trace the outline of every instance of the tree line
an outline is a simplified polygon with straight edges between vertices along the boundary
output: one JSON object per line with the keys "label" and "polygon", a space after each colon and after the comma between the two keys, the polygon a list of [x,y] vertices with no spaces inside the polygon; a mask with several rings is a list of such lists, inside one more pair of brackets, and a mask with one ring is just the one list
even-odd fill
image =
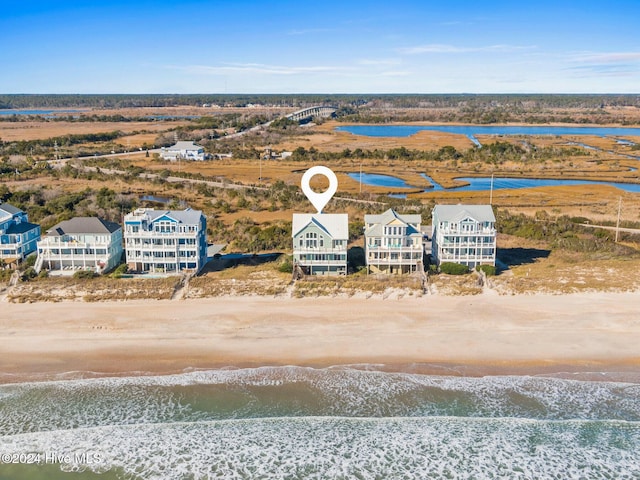
{"label": "tree line", "polygon": [[354,107],[371,106],[400,108],[470,108],[503,106],[526,109],[539,108],[599,108],[605,106],[631,106],[640,107],[640,95],[634,94],[294,94],[87,94],[1,94],[0,99],[0,108],[119,108],[197,106],[212,104],[239,107],[244,107],[250,104],[257,104],[292,107],[303,107],[317,105],[350,106]]}

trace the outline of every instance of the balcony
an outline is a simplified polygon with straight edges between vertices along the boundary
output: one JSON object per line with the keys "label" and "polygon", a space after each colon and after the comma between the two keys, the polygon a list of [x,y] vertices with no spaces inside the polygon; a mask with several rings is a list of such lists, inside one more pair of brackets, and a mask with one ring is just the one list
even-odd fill
{"label": "balcony", "polygon": [[50,237],[44,237],[38,244],[40,248],[44,250],[57,249],[99,249],[97,248],[108,249],[112,244],[112,242],[93,242],[89,243],[85,242],[69,241],[57,241]]}
{"label": "balcony", "polygon": [[294,254],[342,254],[346,255],[347,251],[346,246],[342,247],[338,247],[334,249],[332,248],[316,248],[294,247]]}
{"label": "balcony", "polygon": [[133,232],[125,231],[124,236],[125,240],[132,239],[142,239],[165,238],[197,238],[201,231],[189,232],[167,232],[147,231],[143,231]]}
{"label": "balcony", "polygon": [[456,262],[469,260],[477,262],[480,261],[480,262],[485,261],[492,262],[496,259],[494,255],[486,255],[454,254],[448,254],[442,253],[438,256],[440,261],[452,261]]}
{"label": "balcony", "polygon": [[481,228],[471,231],[466,231],[458,229],[444,228],[438,228],[437,231],[438,235],[443,235],[466,236],[475,236],[482,235],[491,236],[496,234],[496,228]]}

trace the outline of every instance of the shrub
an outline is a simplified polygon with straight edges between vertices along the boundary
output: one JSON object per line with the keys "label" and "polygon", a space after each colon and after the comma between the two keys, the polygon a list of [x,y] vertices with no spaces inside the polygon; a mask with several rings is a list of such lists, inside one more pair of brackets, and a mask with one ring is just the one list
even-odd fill
{"label": "shrub", "polygon": [[35,265],[37,258],[37,254],[34,253],[26,257],[23,267],[32,267]]}
{"label": "shrub", "polygon": [[278,271],[284,273],[292,273],[293,269],[293,265],[291,257],[288,256],[284,256],[284,258],[281,262],[278,267]]}
{"label": "shrub", "polygon": [[89,279],[94,278],[98,276],[98,274],[92,271],[88,270],[78,270],[80,271],[76,271],[73,275],[74,278],[79,279]]}
{"label": "shrub", "polygon": [[476,271],[480,272],[480,271],[484,272],[487,276],[494,276],[496,273],[496,267],[492,265],[479,265],[477,266],[476,267]]}
{"label": "shrub", "polygon": [[469,273],[469,267],[465,265],[460,264],[451,262],[445,262],[440,265],[440,269],[441,273],[452,275],[463,275]]}
{"label": "shrub", "polygon": [[30,266],[30,267],[26,268],[22,275],[21,274],[21,279],[24,283],[36,277],[37,276],[36,272],[34,268]]}
{"label": "shrub", "polygon": [[128,272],[128,265],[126,264],[122,264],[117,267],[114,270],[111,275],[114,278],[120,278],[120,277]]}

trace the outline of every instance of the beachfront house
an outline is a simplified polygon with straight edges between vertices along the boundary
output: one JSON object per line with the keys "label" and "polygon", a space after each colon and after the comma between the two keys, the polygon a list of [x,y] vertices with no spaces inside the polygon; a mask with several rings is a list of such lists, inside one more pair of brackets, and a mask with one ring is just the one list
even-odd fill
{"label": "beachfront house", "polygon": [[126,261],[130,270],[141,272],[177,273],[185,271],[198,272],[207,262],[206,218],[201,211],[188,208],[184,210],[159,210],[144,208],[140,208],[125,216],[124,223],[124,232]]}
{"label": "beachfront house", "polygon": [[416,272],[423,264],[423,253],[424,253],[421,229],[421,215],[417,214],[401,215],[390,209],[379,215],[364,215],[364,221],[365,251],[368,273],[384,273],[395,274]]}
{"label": "beachfront house", "polygon": [[46,235],[38,242],[38,256],[35,266],[37,272],[44,268],[52,274],[71,274],[79,270],[93,271],[100,274],[108,272],[117,266],[122,261],[122,229],[120,225],[95,217],[76,217],[59,223],[47,231]]}
{"label": "beachfront house", "polygon": [[184,160],[196,160],[200,161],[205,160],[205,155],[204,148],[189,141],[178,141],[175,145],[168,147],[162,147],[160,155],[162,159],[171,161]]}
{"label": "beachfront house", "polygon": [[444,262],[452,262],[466,265],[471,268],[481,265],[495,265],[496,255],[496,238],[495,217],[491,205],[436,205],[432,213],[432,261],[438,265]]}
{"label": "beachfront house", "polygon": [[0,257],[3,266],[6,265],[14,267],[23,261],[26,257],[37,249],[37,242],[40,238],[41,234],[40,226],[29,222],[27,213],[18,208],[6,203],[0,202]]}
{"label": "beachfront house", "polygon": [[293,240],[293,254],[294,264],[302,269],[305,274],[312,275],[345,275],[347,271],[348,214],[293,214],[292,234]]}

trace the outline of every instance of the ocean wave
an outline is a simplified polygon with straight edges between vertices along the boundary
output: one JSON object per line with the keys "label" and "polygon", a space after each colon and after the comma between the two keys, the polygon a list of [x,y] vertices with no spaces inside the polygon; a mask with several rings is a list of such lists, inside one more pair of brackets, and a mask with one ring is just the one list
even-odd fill
{"label": "ocean wave", "polygon": [[328,479],[358,478],[362,479],[485,478],[503,479],[548,478],[631,479],[640,477],[640,424],[619,421],[504,419],[447,417],[398,418],[290,417],[107,426],[22,434],[3,439],[0,452],[65,452],[70,455],[84,452],[99,462],[61,464],[60,469],[67,471],[122,472],[125,478],[163,479],[170,478],[211,478],[238,479],[257,478]]}
{"label": "ocean wave", "polygon": [[278,417],[433,417],[437,416],[526,418],[552,420],[574,419],[640,421],[640,385],[620,382],[599,382],[540,377],[508,376],[475,378],[396,373],[339,367],[319,369],[291,366],[197,371],[174,375],[101,378],[0,385],[0,435],[118,425],[206,421],[224,419]]}

